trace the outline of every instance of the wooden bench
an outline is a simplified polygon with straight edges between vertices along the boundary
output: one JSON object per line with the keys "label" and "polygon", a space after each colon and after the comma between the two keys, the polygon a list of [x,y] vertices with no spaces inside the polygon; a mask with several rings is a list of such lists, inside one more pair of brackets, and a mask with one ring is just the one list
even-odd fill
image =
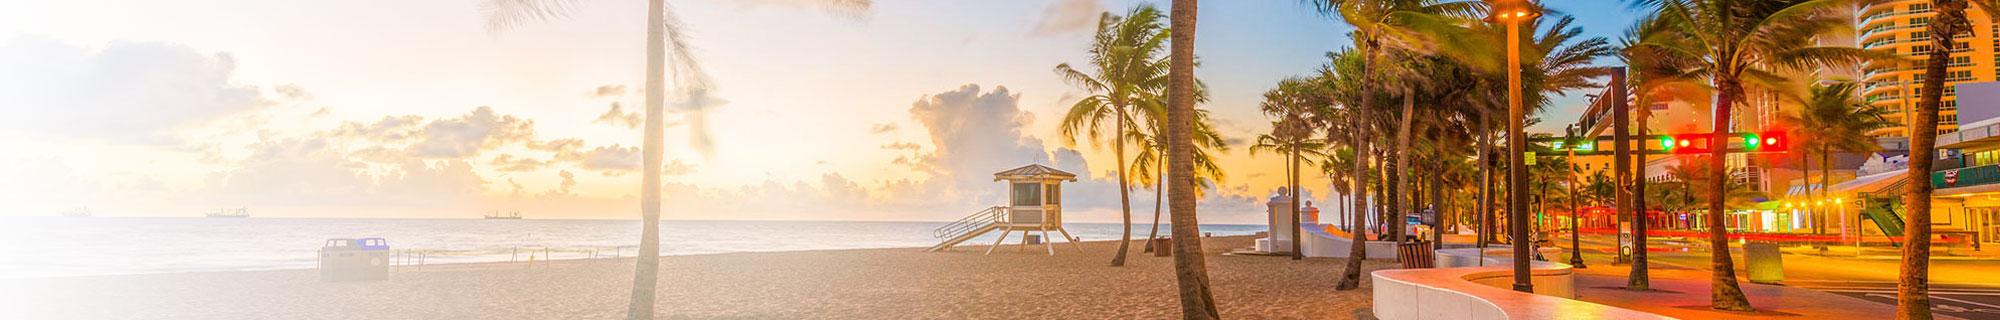
{"label": "wooden bench", "polygon": [[1426,268],[1434,268],[1435,260],[1435,253],[1432,249],[1432,242],[1417,241],[1419,242],[1409,242],[1397,244],[1398,259],[1402,262],[1402,267],[1407,269]]}

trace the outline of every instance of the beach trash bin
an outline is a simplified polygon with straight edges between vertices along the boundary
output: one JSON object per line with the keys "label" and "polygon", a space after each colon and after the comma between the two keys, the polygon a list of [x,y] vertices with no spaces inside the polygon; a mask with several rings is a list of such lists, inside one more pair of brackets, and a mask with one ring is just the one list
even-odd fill
{"label": "beach trash bin", "polygon": [[1172,245],[1169,237],[1160,237],[1152,239],[1154,250],[1153,255],[1157,257],[1167,257],[1172,255]]}
{"label": "beach trash bin", "polygon": [[1782,260],[1782,256],[1777,243],[1765,242],[1753,242],[1745,244],[1745,257],[1750,281],[1754,283],[1771,284],[1779,283],[1784,280]]}
{"label": "beach trash bin", "polygon": [[319,268],[322,282],[357,281],[376,281],[388,279],[390,267],[390,249],[384,238],[361,238],[355,239],[338,238],[327,240],[319,252]]}

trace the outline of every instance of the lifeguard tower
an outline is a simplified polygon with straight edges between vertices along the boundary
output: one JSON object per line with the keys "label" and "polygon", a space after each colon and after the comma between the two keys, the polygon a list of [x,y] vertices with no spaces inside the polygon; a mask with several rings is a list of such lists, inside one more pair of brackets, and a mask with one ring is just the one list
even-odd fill
{"label": "lifeguard tower", "polygon": [[1050,255],[1054,255],[1053,242],[1048,231],[1057,231],[1078,250],[1083,250],[1062,226],[1061,183],[1066,181],[1075,182],[1077,175],[1040,165],[1030,165],[995,173],[995,181],[1006,181],[1009,189],[1007,205],[990,207],[934,230],[934,236],[942,241],[926,251],[933,252],[947,250],[953,246],[996,230],[1003,232],[985,252],[989,254],[1003,242],[1009,234],[1017,231],[1021,232],[1023,249],[1027,246],[1030,233],[1039,231],[1042,242]]}

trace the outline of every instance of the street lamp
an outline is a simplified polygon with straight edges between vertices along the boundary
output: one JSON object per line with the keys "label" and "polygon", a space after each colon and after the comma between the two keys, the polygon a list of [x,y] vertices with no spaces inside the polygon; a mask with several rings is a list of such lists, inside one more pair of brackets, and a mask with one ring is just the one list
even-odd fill
{"label": "street lamp", "polygon": [[1524,126],[1526,115],[1522,102],[1522,91],[1520,45],[1520,25],[1531,22],[1540,15],[1540,7],[1528,0],[1496,0],[1491,3],[1491,10],[1485,21],[1492,23],[1501,23],[1506,25],[1507,66],[1509,115],[1507,119],[1509,178],[1508,216],[1513,247],[1514,290],[1533,293],[1529,268],[1530,250],[1527,228],[1527,203],[1523,200],[1527,198],[1527,175],[1524,156],[1526,149]]}

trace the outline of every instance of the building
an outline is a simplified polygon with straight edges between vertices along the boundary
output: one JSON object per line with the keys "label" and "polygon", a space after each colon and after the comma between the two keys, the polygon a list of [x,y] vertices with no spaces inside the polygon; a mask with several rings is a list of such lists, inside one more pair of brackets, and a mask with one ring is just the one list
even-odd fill
{"label": "building", "polygon": [[[1908,122],[1923,88],[1918,84],[1924,77],[1923,63],[1933,46],[1926,28],[1934,13],[1931,0],[1899,0],[1864,6],[1857,14],[1858,47],[1894,53],[1911,59],[1903,62],[1872,62],[1862,66],[1865,98],[1871,103],[1891,110],[1889,120],[1900,125],[1871,132],[1874,136],[1907,137]],[[1959,42],[1964,47],[1952,48],[1938,131],[1943,133],[1956,131],[1959,127],[1958,99],[1955,88],[1960,83],[1996,81],[1996,69],[2000,69],[2000,55],[1995,55],[2000,46],[1995,37],[2000,30],[1986,15],[1974,9],[1966,15],[1972,22],[1974,32],[1968,36],[1961,36]]]}

